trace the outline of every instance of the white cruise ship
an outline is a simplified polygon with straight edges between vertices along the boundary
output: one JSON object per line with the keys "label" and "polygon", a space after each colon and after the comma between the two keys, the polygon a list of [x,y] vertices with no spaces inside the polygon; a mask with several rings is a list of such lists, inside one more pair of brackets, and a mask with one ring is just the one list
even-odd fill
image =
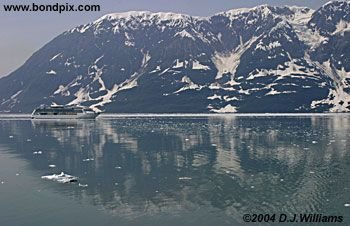
{"label": "white cruise ship", "polygon": [[98,115],[99,113],[94,112],[92,109],[84,107],[78,106],[65,106],[55,105],[53,106],[41,106],[33,111],[31,117],[33,119],[95,119]]}

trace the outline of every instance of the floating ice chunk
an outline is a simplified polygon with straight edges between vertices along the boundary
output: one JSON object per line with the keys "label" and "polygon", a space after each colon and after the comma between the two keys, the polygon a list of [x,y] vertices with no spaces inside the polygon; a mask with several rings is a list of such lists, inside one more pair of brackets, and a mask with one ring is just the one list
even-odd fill
{"label": "floating ice chunk", "polygon": [[116,166],[115,169],[121,169],[123,167],[119,166]]}
{"label": "floating ice chunk", "polygon": [[77,182],[78,179],[79,178],[68,174],[66,174],[63,172],[59,173],[61,174],[54,174],[40,177],[43,179],[55,181],[61,183],[68,183]]}
{"label": "floating ice chunk", "polygon": [[57,166],[53,164],[52,164],[48,166],[51,168],[55,168]]}
{"label": "floating ice chunk", "polygon": [[57,74],[56,71],[52,70],[51,70],[47,72],[46,73],[46,74],[51,75],[56,75]]}
{"label": "floating ice chunk", "polygon": [[88,159],[84,159],[81,161],[85,162],[94,161],[94,159],[92,158],[86,158]]}
{"label": "floating ice chunk", "polygon": [[193,178],[189,177],[180,177],[177,179],[182,180],[191,180]]}
{"label": "floating ice chunk", "polygon": [[40,155],[44,152],[40,151],[34,151],[33,154],[36,155]]}
{"label": "floating ice chunk", "polygon": [[16,173],[16,176],[19,176],[19,173]]}
{"label": "floating ice chunk", "polygon": [[249,187],[252,189],[253,189],[256,187],[254,186]]}
{"label": "floating ice chunk", "polygon": [[11,135],[8,137],[11,139],[14,137]]}
{"label": "floating ice chunk", "polygon": [[350,203],[345,203],[347,204],[344,204],[345,207],[350,207]]}
{"label": "floating ice chunk", "polygon": [[1,180],[1,184],[4,184],[6,182],[2,181]]}
{"label": "floating ice chunk", "polygon": [[316,144],[318,142],[316,141],[312,141],[313,144]]}
{"label": "floating ice chunk", "polygon": [[314,171],[310,171],[310,174],[314,174],[315,172]]}
{"label": "floating ice chunk", "polygon": [[283,180],[285,179],[280,179],[281,182],[285,181]]}
{"label": "floating ice chunk", "polygon": [[79,182],[78,186],[81,187],[88,187],[88,184],[80,184]]}
{"label": "floating ice chunk", "polygon": [[29,142],[33,141],[30,139],[25,140],[28,142]]}

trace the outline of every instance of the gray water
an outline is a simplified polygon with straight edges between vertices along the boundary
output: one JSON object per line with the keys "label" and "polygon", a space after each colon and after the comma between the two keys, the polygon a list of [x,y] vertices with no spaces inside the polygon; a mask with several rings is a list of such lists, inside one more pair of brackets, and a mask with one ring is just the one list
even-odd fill
{"label": "gray water", "polygon": [[[202,226],[245,225],[242,219],[244,214],[292,214],[309,213],[343,216],[345,221],[339,225],[350,225],[350,168],[350,115],[248,116],[228,116],[161,116],[104,118],[93,121],[40,121],[5,117],[0,122],[0,225],[12,226],[71,225],[198,225]],[[42,179],[44,175],[57,174],[63,172],[79,177],[78,182],[63,184]]]}

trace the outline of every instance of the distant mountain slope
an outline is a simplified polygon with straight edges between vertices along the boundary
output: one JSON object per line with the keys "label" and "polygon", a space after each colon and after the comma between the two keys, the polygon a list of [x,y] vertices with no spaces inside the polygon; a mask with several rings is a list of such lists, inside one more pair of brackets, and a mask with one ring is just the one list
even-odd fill
{"label": "distant mountain slope", "polygon": [[7,77],[0,79],[0,112],[29,112],[39,104],[77,104],[89,106],[99,111],[116,112],[327,112],[341,112],[350,111],[350,1],[334,1],[326,4],[316,11],[302,7],[275,7],[264,5],[248,9],[235,9],[204,18],[171,13],[131,12],[106,15],[91,23],[74,28],[61,34],[30,57],[25,64]]}

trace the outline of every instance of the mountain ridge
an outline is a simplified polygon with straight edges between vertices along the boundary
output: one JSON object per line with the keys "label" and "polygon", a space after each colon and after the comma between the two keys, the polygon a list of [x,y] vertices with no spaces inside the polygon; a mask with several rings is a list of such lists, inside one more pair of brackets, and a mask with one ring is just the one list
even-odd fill
{"label": "mountain ridge", "polygon": [[146,11],[108,14],[90,23],[73,28],[61,34],[35,53],[17,70],[6,77],[0,79],[0,112],[28,112],[40,104],[77,104],[89,106],[98,111],[115,112],[195,112],[220,112],[225,113],[244,112],[346,112],[350,110],[350,67],[348,63],[350,58],[350,3],[346,1],[334,1],[325,4],[319,10],[313,10],[306,7],[279,7],[263,5],[248,9],[235,9],[218,13],[209,17],[194,17],[187,15],[172,13],[153,13]]}

